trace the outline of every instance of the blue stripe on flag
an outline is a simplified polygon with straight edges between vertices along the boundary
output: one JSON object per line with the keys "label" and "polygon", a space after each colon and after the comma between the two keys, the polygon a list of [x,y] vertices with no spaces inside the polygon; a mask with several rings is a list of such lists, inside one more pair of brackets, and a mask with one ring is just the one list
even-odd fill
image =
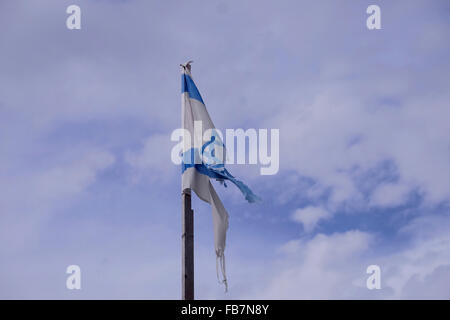
{"label": "blue stripe on flag", "polygon": [[[193,167],[200,173],[208,176],[222,182],[226,180],[230,181],[237,186],[242,193],[245,197],[248,202],[253,203],[262,199],[254,194],[250,188],[245,184],[241,181],[232,176],[223,164],[217,165],[210,165],[203,163],[195,163],[195,158],[200,156],[199,155],[198,149],[192,148],[183,154],[182,169],[182,173],[189,168]],[[224,183],[225,187],[227,185]]]}
{"label": "blue stripe on flag", "polygon": [[190,98],[195,99],[199,101],[204,104],[203,100],[194,82],[190,76],[184,73],[181,76],[181,93],[187,92],[188,93]]}

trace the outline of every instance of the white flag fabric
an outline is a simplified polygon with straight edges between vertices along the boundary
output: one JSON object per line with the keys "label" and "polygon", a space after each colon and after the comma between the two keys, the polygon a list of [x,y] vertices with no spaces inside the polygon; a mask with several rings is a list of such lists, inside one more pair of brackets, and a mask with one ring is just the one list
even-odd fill
{"label": "white flag fabric", "polygon": [[[211,205],[213,221],[217,274],[219,281],[224,283],[227,291],[227,281],[225,269],[225,258],[224,254],[226,241],[226,234],[228,227],[228,214],[210,181],[213,178],[225,184],[225,180],[229,180],[239,188],[249,202],[254,202],[259,199],[246,185],[232,176],[225,168],[225,148],[220,135],[215,129],[202,98],[192,78],[190,61],[181,66],[182,124],[185,134],[183,141],[182,184],[182,192],[193,190],[199,198]],[[221,269],[222,279],[218,276]]]}

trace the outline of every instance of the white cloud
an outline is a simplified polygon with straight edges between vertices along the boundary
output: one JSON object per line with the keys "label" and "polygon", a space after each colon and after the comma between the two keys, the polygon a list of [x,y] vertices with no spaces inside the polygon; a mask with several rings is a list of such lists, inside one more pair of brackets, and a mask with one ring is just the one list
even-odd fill
{"label": "white cloud", "polygon": [[[450,199],[450,181],[442,172],[450,172],[449,152],[450,138],[445,132],[450,125],[450,118],[447,106],[450,96],[444,90],[436,96],[418,96],[402,97],[401,106],[391,106],[373,102],[378,98],[393,95],[402,95],[403,89],[401,83],[406,83],[407,71],[393,70],[385,73],[383,77],[371,79],[363,83],[358,83],[351,80],[328,81],[324,80],[316,89],[316,98],[309,104],[303,103],[301,98],[281,111],[275,120],[280,126],[280,140],[282,153],[280,157],[284,169],[294,170],[303,176],[313,179],[331,190],[329,206],[339,205],[347,201],[361,201],[364,197],[358,185],[358,173],[365,174],[366,183],[372,178],[369,173],[387,161],[391,161],[396,169],[396,175],[403,185],[396,187],[396,205],[407,199],[401,195],[406,187],[420,190],[429,204],[435,204]],[[380,192],[373,194],[375,203],[383,204]],[[411,87],[422,87],[421,82],[410,83]],[[386,81],[385,77],[389,77],[389,83],[381,87],[379,83]],[[368,101],[372,101],[374,106],[368,106]],[[298,152],[292,152],[292,148],[297,148]],[[390,201],[394,201],[393,194]]]}
{"label": "white cloud", "polygon": [[[422,299],[436,298],[441,299],[450,299],[447,280],[450,270],[450,225],[447,213],[446,217],[425,215],[415,219],[400,231],[411,239],[410,243],[388,253],[384,250],[377,249],[380,239],[372,234],[356,230],[328,235],[318,234],[311,238],[294,239],[284,244],[279,250],[280,255],[277,259],[265,264],[245,260],[246,267],[252,272],[263,275],[264,282],[250,285],[246,281],[247,275],[242,274],[240,279],[233,279],[233,283],[244,282],[240,285],[241,291],[232,293],[234,298],[283,299],[403,299],[407,298]],[[368,290],[366,286],[367,275],[366,268],[370,265],[379,265],[381,270],[381,290]],[[233,267],[239,270],[239,265]]]}
{"label": "white cloud", "polygon": [[375,206],[384,207],[391,207],[395,206],[400,205],[406,202],[408,194],[412,190],[409,186],[399,183],[395,184],[390,182],[389,184],[380,185],[374,192],[371,197],[370,204]]}
{"label": "white cloud", "polygon": [[349,231],[344,233],[338,233],[327,236],[322,234],[317,235],[310,240],[298,240],[288,244],[289,250],[282,250],[287,254],[275,264],[275,269],[264,273],[273,275],[266,282],[264,289],[258,288],[259,293],[251,292],[248,296],[254,296],[264,299],[307,299],[346,298],[353,293],[349,288],[353,289],[351,283],[361,267],[361,262],[353,259],[359,256],[368,248],[372,238],[369,234],[358,231]]}
{"label": "white cloud", "polygon": [[172,163],[171,158],[171,148],[177,143],[170,141],[170,135],[166,134],[154,134],[145,140],[142,147],[137,151],[128,151],[125,156],[125,160],[132,167],[132,181],[137,182],[146,177],[150,181],[167,182],[174,178],[180,167]]}
{"label": "white cloud", "polygon": [[293,213],[292,218],[294,221],[302,224],[306,233],[308,233],[313,231],[317,225],[320,220],[326,219],[331,217],[330,213],[322,207],[315,207],[309,206],[309,207],[298,209]]}
{"label": "white cloud", "polygon": [[0,215],[0,252],[7,251],[13,251],[19,247],[29,244],[32,238],[40,233],[42,225],[58,210],[69,205],[77,196],[85,192],[87,188],[95,182],[99,173],[114,164],[115,160],[114,156],[108,152],[91,148],[74,148],[69,151],[62,152],[43,167],[33,168],[32,172],[25,170],[20,173],[5,175],[0,182],[2,215]]}

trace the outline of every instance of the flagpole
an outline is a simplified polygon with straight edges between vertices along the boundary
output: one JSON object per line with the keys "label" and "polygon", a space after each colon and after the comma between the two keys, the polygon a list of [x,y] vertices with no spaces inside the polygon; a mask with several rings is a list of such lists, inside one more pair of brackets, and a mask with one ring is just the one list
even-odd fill
{"label": "flagpole", "polygon": [[191,189],[187,189],[182,192],[182,300],[194,300],[194,218],[193,211],[191,207]]}

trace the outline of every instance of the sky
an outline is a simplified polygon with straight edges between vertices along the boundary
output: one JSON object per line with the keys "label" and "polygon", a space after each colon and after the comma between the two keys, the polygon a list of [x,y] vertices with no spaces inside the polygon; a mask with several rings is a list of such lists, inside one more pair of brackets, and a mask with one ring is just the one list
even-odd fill
{"label": "sky", "polygon": [[[229,292],[217,283],[211,212],[209,205],[194,197],[195,227],[195,294],[198,299],[450,299],[450,59],[450,2],[442,0],[250,1],[39,0],[1,0],[0,7],[0,299],[179,299],[181,295],[181,168],[172,163],[170,133],[181,125],[179,64],[193,59],[192,74],[217,128],[280,129],[280,171],[274,175],[260,175],[260,165],[230,165],[228,170],[248,184],[263,201],[249,205],[235,187],[213,183],[230,215],[226,252]],[[366,29],[366,8],[373,3],[381,8],[381,30]],[[67,7],[73,3],[81,7],[81,30],[66,29]],[[67,266],[78,265],[81,269],[81,290],[66,289]],[[368,290],[366,267],[377,264],[381,271],[381,290]]]}

